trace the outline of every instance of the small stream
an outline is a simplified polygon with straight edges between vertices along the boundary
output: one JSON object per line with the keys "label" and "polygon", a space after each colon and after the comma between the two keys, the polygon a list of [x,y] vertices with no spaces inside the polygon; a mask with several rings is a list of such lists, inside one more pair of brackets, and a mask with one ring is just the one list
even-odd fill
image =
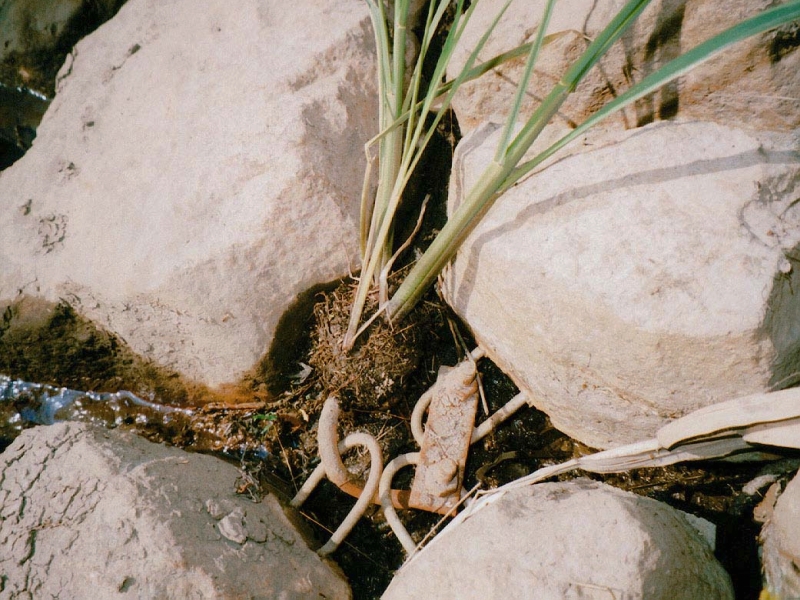
{"label": "small stream", "polygon": [[111,428],[123,425],[155,426],[168,427],[181,420],[187,425],[195,410],[170,406],[141,398],[128,391],[109,393],[88,392],[12,379],[0,374],[0,451],[8,446],[24,429],[38,425],[51,425],[60,421],[77,421],[96,424]]}
{"label": "small stream", "polygon": [[239,461],[245,455],[258,459],[265,459],[270,453],[264,443],[265,423],[269,425],[273,420],[259,403],[235,406],[210,404],[194,408],[180,407],[161,402],[154,398],[145,399],[129,391],[105,392],[82,391],[45,384],[27,382],[0,374],[0,452],[4,451],[23,430],[39,425],[51,425],[58,422],[69,421],[89,423],[108,428],[126,427],[152,441],[164,442],[192,451],[217,453]]}

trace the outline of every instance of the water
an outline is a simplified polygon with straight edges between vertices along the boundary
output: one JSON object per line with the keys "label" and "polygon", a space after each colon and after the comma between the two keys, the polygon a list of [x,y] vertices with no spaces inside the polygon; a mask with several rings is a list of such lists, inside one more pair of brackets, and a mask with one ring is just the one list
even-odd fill
{"label": "water", "polygon": [[193,451],[220,453],[236,459],[246,455],[260,459],[266,458],[272,453],[265,443],[267,431],[278,417],[265,409],[262,402],[244,406],[211,404],[196,408],[179,407],[159,402],[154,398],[145,399],[129,391],[103,393],[74,390],[64,387],[27,382],[0,375],[0,453],[24,430],[39,425],[49,425],[64,421],[75,421],[89,423],[109,428],[127,427],[153,441],[164,442]]}
{"label": "water", "polygon": [[19,159],[30,147],[36,134],[36,129],[51,101],[47,96],[35,90],[17,86],[11,87],[0,82],[0,170],[9,166]]}
{"label": "water", "polygon": [[181,421],[185,423],[196,413],[193,409],[169,406],[141,398],[128,391],[109,393],[86,392],[48,385],[27,382],[0,375],[0,445],[4,448],[25,429],[37,425],[51,425],[60,421],[78,421],[97,424],[107,427],[117,427],[125,424],[169,426]]}

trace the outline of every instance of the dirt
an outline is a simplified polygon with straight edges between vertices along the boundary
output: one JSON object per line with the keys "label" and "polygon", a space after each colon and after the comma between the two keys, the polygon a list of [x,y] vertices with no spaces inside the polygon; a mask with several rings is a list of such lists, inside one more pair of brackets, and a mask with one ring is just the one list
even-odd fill
{"label": "dirt", "polygon": [[[194,415],[169,418],[132,406],[112,410],[107,404],[87,401],[58,411],[57,419],[104,421],[109,426],[131,429],[148,439],[222,457],[244,469],[236,492],[257,498],[268,488],[288,503],[317,464],[316,427],[323,401],[334,392],[344,401],[339,436],[355,431],[369,431],[380,440],[385,460],[416,449],[408,422],[416,399],[433,383],[440,365],[455,365],[472,343],[469,332],[431,291],[412,323],[395,328],[382,324],[349,355],[340,354],[336,346],[337,333],[345,321],[353,282],[343,282],[336,290],[319,292],[293,360],[284,364],[285,390],[268,392],[256,372],[233,394],[215,395],[194,389],[173,375],[136,359],[120,340],[86,322],[64,305],[50,306],[26,301],[7,310],[0,332],[0,372],[22,378],[45,380],[80,389],[113,390],[126,386],[166,403],[196,406]],[[758,475],[764,465],[709,463],[640,470],[604,477],[578,472],[562,477],[587,476],[665,502],[677,508],[708,519],[718,527],[718,557],[731,575],[739,598],[756,598],[761,588],[756,539],[761,526],[753,520],[753,510],[762,496],[745,494],[741,488]],[[592,451],[553,428],[546,415],[526,406],[490,435],[470,449],[464,488],[500,486],[545,465],[558,463]],[[377,507],[371,508],[333,557],[350,579],[355,599],[378,598],[402,563],[403,551]],[[321,545],[348,513],[356,500],[325,481],[302,507],[302,513],[315,529]],[[480,377],[490,412],[494,412],[518,392],[512,382],[486,358],[479,362]],[[420,542],[440,521],[439,515],[409,509],[399,515],[415,541]],[[360,472],[367,468],[367,457],[354,452],[346,455],[348,467]],[[395,488],[409,488],[414,471],[405,468],[395,479]],[[410,357],[398,367],[381,358],[394,353]],[[1,418],[20,407],[3,403]],[[795,460],[780,475],[785,479],[798,467]],[[366,352],[379,356],[368,368]],[[335,370],[326,365],[325,360],[335,361]],[[480,408],[478,421],[486,418]]]}
{"label": "dirt", "polygon": [[[745,494],[741,488],[759,474],[762,464],[708,464],[639,470],[605,477],[576,471],[559,479],[587,476],[667,503],[676,508],[708,519],[718,527],[718,557],[731,575],[739,598],[757,598],[761,587],[756,541],[760,525],[752,519],[753,510],[762,496]],[[500,428],[470,449],[464,488],[469,489],[478,484],[484,489],[500,486],[546,465],[558,463],[593,451],[555,429],[544,414],[526,406]],[[288,501],[316,464],[315,422],[331,381],[324,373],[324,366],[316,366],[305,379],[286,391],[284,403],[272,406],[277,416],[270,431],[271,448],[268,459],[252,462],[245,458],[243,465],[253,474],[253,492],[261,485],[279,486]],[[448,327],[439,329],[439,346],[423,343],[420,365],[405,378],[429,383],[394,389],[396,393],[383,396],[382,405],[361,406],[355,393],[340,422],[340,435],[364,429],[380,437],[386,461],[402,453],[416,450],[408,423],[413,402],[433,379],[436,365],[455,364],[458,352],[454,335],[447,339]],[[372,508],[333,556],[350,579],[355,598],[378,598],[403,560],[403,551],[378,508]],[[322,544],[352,508],[355,500],[325,481],[302,507],[303,513],[314,526]],[[517,393],[514,384],[486,358],[478,365],[490,412],[494,412]],[[442,519],[437,515],[414,510],[400,512],[401,519],[415,541],[420,542]],[[334,295],[320,298],[310,336],[314,341],[330,312],[330,304]],[[460,335],[469,341],[469,332],[440,306],[438,315],[460,330]],[[412,472],[404,469],[395,480],[395,487],[409,488]],[[311,345],[302,364],[315,363],[315,344]],[[787,467],[785,478],[797,468],[795,462]],[[359,463],[348,466],[364,468],[366,456]],[[346,389],[335,384],[340,393]]]}

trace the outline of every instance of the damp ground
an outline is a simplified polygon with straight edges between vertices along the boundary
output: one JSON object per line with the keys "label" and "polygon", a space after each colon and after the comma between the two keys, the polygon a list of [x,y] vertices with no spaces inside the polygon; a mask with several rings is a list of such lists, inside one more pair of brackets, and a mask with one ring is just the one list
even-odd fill
{"label": "damp ground", "polygon": [[[314,295],[293,355],[283,357],[283,365],[257,369],[232,393],[211,393],[136,359],[117,338],[88,324],[64,305],[12,307],[0,328],[0,372],[19,378],[48,374],[53,387],[39,386],[0,401],[0,444],[7,445],[20,430],[51,419],[88,421],[133,430],[151,440],[218,456],[240,467],[242,475],[236,492],[256,498],[273,492],[288,503],[317,464],[317,423],[324,399],[333,394],[341,399],[340,437],[355,431],[369,431],[380,441],[385,462],[402,453],[416,451],[409,423],[415,401],[433,384],[440,366],[454,366],[474,344],[467,329],[431,291],[414,317],[401,328],[380,324],[346,356],[337,348],[354,284],[343,281],[337,288]],[[743,492],[745,485],[761,473],[764,464],[705,463],[634,471],[605,477],[577,472],[561,478],[585,476],[655,499],[708,520],[717,526],[717,556],[733,578],[738,598],[757,598],[761,585],[756,540],[760,527],[752,514],[762,495]],[[546,465],[559,463],[592,451],[554,428],[545,414],[525,406],[493,433],[470,448],[464,488],[496,488]],[[356,599],[378,598],[404,560],[403,550],[377,507],[372,507],[333,556],[349,579]],[[356,500],[325,480],[300,509],[322,545],[346,515]],[[512,382],[486,358],[479,362],[480,377],[489,411],[495,412],[518,392]],[[399,515],[415,541],[419,542],[442,522],[439,515],[409,509]],[[48,398],[65,397],[64,385],[93,392],[54,406]],[[367,468],[367,457],[354,452],[345,456],[348,468],[361,473]],[[404,468],[395,480],[395,488],[409,488],[414,471]],[[797,465],[797,460],[771,466],[785,478]],[[126,387],[135,391],[144,404],[114,393]],[[479,407],[478,422],[486,417]]]}

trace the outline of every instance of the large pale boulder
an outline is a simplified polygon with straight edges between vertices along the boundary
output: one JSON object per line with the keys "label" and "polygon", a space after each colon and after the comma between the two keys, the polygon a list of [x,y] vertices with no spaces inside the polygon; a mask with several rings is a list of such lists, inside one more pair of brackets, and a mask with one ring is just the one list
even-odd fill
{"label": "large pale boulder", "polygon": [[0,591],[3,598],[112,598],[123,594],[135,598],[201,598],[212,599],[265,598],[350,598],[350,588],[339,573],[310,550],[273,495],[266,495],[259,504],[235,493],[239,469],[218,459],[150,443],[130,433],[109,430],[85,424],[65,423],[24,431],[0,457],[0,571],[3,575]]}
{"label": "large pale boulder", "polygon": [[663,600],[734,598],[730,578],[714,557],[708,545],[681,513],[664,504],[588,480],[577,480],[566,483],[549,483],[512,490],[451,529],[446,530],[400,570],[383,596],[383,600],[414,598],[449,598],[491,600],[587,598],[593,599],[612,598]]}
{"label": "large pale boulder", "polygon": [[[789,25],[778,31],[764,34],[740,43],[654,94],[641,100],[614,119],[620,127],[632,127],[676,115],[764,129],[788,130],[800,126],[797,99],[800,95],[800,54],[795,26]],[[774,3],[764,0],[665,0],[652,3],[590,73],[566,103],[557,118],[566,123],[578,122],[665,63],[746,18],[755,15]],[[547,32],[554,37],[542,50],[524,105],[528,112],[545,96],[561,76],[626,2],[622,0],[562,0],[556,4]],[[484,120],[508,114],[525,59],[516,59],[462,88],[453,103],[462,131],[467,132]],[[534,39],[546,0],[513,2],[480,56],[483,61]],[[506,0],[482,0],[454,55],[448,75],[454,77]]]}
{"label": "large pale boulder", "polygon": [[[800,162],[798,134],[755,134],[709,122],[659,122],[633,131],[596,131],[575,143],[572,153],[502,195],[464,244],[445,278],[444,293],[449,303],[469,323],[482,346],[562,431],[593,447],[605,448],[652,438],[658,428],[671,419],[713,403],[796,383],[800,372],[800,246]],[[465,192],[492,158],[499,130],[488,124],[463,139],[457,151],[451,184],[451,210],[462,201]]]}
{"label": "large pale boulder", "polygon": [[766,587],[776,598],[800,598],[800,476],[796,475],[777,500],[771,515],[761,533],[762,551],[761,555]]}
{"label": "large pale boulder", "polygon": [[364,164],[363,143],[375,132],[374,47],[366,5],[361,0],[281,2],[247,0],[232,6],[221,0],[130,0],[111,21],[80,42],[61,72],[58,92],[40,127],[35,144],[24,158],[0,175],[0,302],[25,294],[68,302],[79,312],[122,337],[137,353],[209,385],[235,380],[269,348],[280,316],[300,292],[357,268],[357,218]]}

